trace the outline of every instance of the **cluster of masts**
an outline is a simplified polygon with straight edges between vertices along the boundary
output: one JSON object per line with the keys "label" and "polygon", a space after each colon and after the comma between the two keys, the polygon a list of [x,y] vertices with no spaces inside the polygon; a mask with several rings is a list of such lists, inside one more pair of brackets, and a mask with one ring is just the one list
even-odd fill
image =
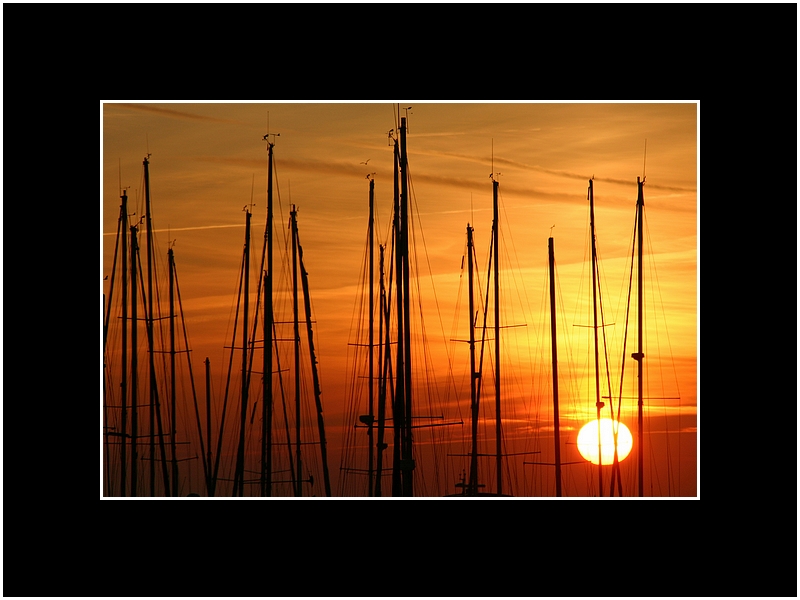
{"label": "cluster of masts", "polygon": [[[279,374],[273,308],[273,149],[278,132],[262,136],[268,147],[267,218],[254,323],[248,322],[251,203],[244,206],[246,221],[242,278],[241,345],[236,345],[236,331],[231,344],[231,361],[234,349],[241,351],[241,393],[237,447],[231,495],[245,496],[245,485],[257,484],[260,496],[272,496],[277,484],[289,483],[294,496],[304,496],[307,484],[313,485],[313,475],[305,470],[303,446],[311,443],[319,447],[325,496],[331,496],[325,433],[307,279],[298,232],[296,206],[291,209],[295,418],[293,433],[287,428],[285,444],[289,449],[289,479],[279,479],[274,469],[274,426],[273,375]],[[105,435],[105,494],[116,496],[158,495],[180,495],[179,466],[178,443],[176,396],[176,355],[189,350],[178,350],[175,338],[177,277],[171,244],[169,250],[169,349],[162,352],[169,355],[169,390],[164,411],[157,381],[154,325],[162,318],[155,314],[152,225],[150,210],[148,155],[143,161],[145,177],[145,213],[136,224],[128,224],[127,192],[123,188],[120,217],[122,316],[120,406],[104,403]],[[374,203],[375,171],[366,175],[369,182],[369,393],[367,413],[359,416],[359,423],[367,429],[368,444],[367,475],[369,496],[383,496],[382,480],[389,470],[392,496],[414,496],[415,457],[413,432],[416,406],[411,383],[412,367],[410,314],[409,193],[406,117],[401,118],[397,134],[393,128],[388,134],[394,151],[393,240],[394,300],[384,287],[384,245],[380,246],[379,342],[374,337],[375,262]],[[467,223],[470,332],[471,448],[468,470],[457,485],[462,495],[477,496],[485,486],[479,474],[478,421],[485,335],[475,340],[473,272],[473,228]],[[489,273],[494,285],[495,469],[495,495],[504,496],[501,406],[498,175],[490,173],[493,191],[492,257]],[[209,361],[206,357],[206,401],[205,430],[195,394],[194,403],[207,496],[217,496],[228,395],[226,390],[215,450],[211,424]],[[253,352],[258,341],[263,349],[261,432],[250,441],[261,443],[259,479],[247,479],[248,414]],[[302,287],[318,432],[316,440],[301,440],[300,330],[299,287]],[[554,277],[553,225],[550,229],[549,248],[555,463],[556,496],[562,496],[562,464],[560,451]],[[639,195],[637,200],[639,261],[639,348],[632,355],[639,368],[638,433],[638,494],[643,496],[642,337],[642,219],[644,179],[638,180]],[[147,337],[149,402],[142,406],[138,402],[138,360],[136,354],[140,302],[146,305],[145,328]],[[594,228],[593,176],[589,181],[594,307],[595,365],[598,361],[597,268]],[[144,277],[139,272],[138,227],[146,223],[147,288],[141,301],[136,297]],[[104,345],[108,334],[110,309],[118,263],[115,255],[104,327]],[[595,369],[598,425],[605,404],[600,397],[599,369]],[[140,486],[139,460],[149,461],[149,481]],[[615,451],[611,486],[622,487]],[[149,432],[140,427],[140,408],[147,408]],[[112,446],[118,447],[117,471],[111,471]],[[392,457],[385,456],[389,426],[392,431]],[[598,471],[599,495],[604,495],[602,462]],[[380,348],[376,391],[375,347]],[[261,340],[256,339],[259,311],[262,317]],[[139,458],[141,445],[149,446],[149,456]],[[394,343],[388,327],[392,321],[396,327]],[[119,418],[112,419],[109,412],[119,408]],[[480,359],[475,355],[480,341]],[[394,307],[394,322],[389,318]]]}

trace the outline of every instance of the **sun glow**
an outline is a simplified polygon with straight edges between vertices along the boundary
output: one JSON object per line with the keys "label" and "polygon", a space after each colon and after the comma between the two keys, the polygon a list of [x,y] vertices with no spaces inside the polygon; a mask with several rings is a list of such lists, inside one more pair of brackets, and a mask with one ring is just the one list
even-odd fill
{"label": "sun glow", "polygon": [[[609,465],[613,463],[614,451],[614,442],[613,421],[609,418],[601,418],[600,423],[600,443],[598,449],[598,421],[594,420],[587,423],[580,430],[577,439],[578,450],[583,457],[594,464],[600,464],[599,455],[604,465]],[[630,454],[633,442],[631,432],[624,423],[618,423],[617,450],[619,462],[623,460]]]}

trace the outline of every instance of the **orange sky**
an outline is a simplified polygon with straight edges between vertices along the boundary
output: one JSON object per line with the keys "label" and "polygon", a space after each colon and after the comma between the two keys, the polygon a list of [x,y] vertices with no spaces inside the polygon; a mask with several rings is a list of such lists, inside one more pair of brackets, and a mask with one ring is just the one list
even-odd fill
{"label": "orange sky", "polygon": [[[580,460],[573,442],[581,424],[594,417],[594,369],[589,340],[591,285],[588,180],[594,176],[596,231],[607,329],[613,394],[617,396],[638,178],[645,174],[646,387],[647,400],[647,495],[698,496],[698,482],[698,137],[699,103],[447,103],[408,100],[408,147],[415,248],[432,386],[441,391],[433,408],[465,425],[446,428],[448,439],[466,437],[469,400],[467,345],[449,340],[467,338],[466,278],[461,269],[468,222],[474,227],[479,276],[483,290],[492,218],[491,172],[500,182],[502,323],[526,326],[504,330],[501,371],[507,377],[504,431],[508,452],[540,451],[524,460],[552,462],[552,415],[547,284],[547,239],[555,239],[558,290],[562,460]],[[387,243],[392,201],[392,150],[386,133],[395,126],[397,103],[388,102],[291,103],[101,103],[101,292],[108,294],[119,213],[121,188],[127,188],[131,212],[143,216],[142,159],[149,153],[152,209],[160,276],[166,283],[166,251],[173,242],[195,381],[200,399],[204,399],[204,359],[209,357],[216,419],[224,388],[244,235],[245,205],[252,205],[254,264],[260,259],[266,211],[267,154],[264,133],[275,133],[276,259],[282,253],[290,204],[297,204],[299,232],[310,286],[328,445],[328,463],[336,496],[359,487],[340,475],[341,445],[354,424],[348,421],[348,391],[353,376],[352,324],[366,240],[368,209],[368,174],[374,174],[378,242]],[[508,459],[514,496],[553,495],[552,468],[522,464],[522,459]],[[445,456],[465,448],[457,442],[441,456],[443,471],[418,486],[434,496],[454,492],[464,459]],[[583,465],[565,466],[565,496],[591,496],[597,493],[596,473]],[[182,462],[181,495],[203,492],[199,460]],[[190,399],[182,399],[178,438],[196,443],[197,434]],[[629,335],[623,396],[631,396],[634,388],[635,302]],[[481,441],[482,453],[493,449],[493,409],[488,407],[489,426]],[[623,417],[635,435],[635,400],[624,400]],[[623,484],[633,493],[633,458],[623,462]],[[427,433],[420,432],[420,471],[432,461],[423,448]],[[491,458],[482,466],[488,491],[493,487]],[[188,443],[181,450],[188,457],[201,453]],[[494,402],[490,386],[483,393],[487,404]]]}

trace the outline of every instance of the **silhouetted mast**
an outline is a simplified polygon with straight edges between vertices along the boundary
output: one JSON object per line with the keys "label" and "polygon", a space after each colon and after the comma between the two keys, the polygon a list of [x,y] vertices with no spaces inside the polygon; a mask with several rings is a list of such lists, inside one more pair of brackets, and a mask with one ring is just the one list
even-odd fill
{"label": "silhouetted mast", "polygon": [[148,301],[147,325],[150,379],[150,401],[149,405],[150,425],[150,495],[155,497],[155,472],[156,456],[155,449],[156,427],[159,441],[159,446],[165,494],[169,496],[169,476],[166,463],[166,456],[163,435],[163,428],[156,374],[154,353],[154,321],[153,298],[154,298],[152,257],[154,244],[152,237],[152,225],[149,168],[148,156],[143,159],[145,191],[145,214],[147,234],[147,239]]}
{"label": "silhouetted mast", "polygon": [[171,384],[171,452],[172,474],[172,492],[173,496],[177,497],[179,492],[178,487],[178,472],[176,440],[177,434],[176,388],[175,349],[175,331],[174,320],[175,316],[174,303],[174,254],[172,248],[168,248],[169,277],[169,302],[170,312],[169,316],[170,338],[170,362]]}
{"label": "silhouetted mast", "polygon": [[369,175],[369,214],[368,233],[369,255],[369,355],[368,363],[369,375],[368,408],[368,441],[369,447],[368,470],[368,497],[373,495],[375,473],[374,472],[374,384],[374,181]]}
{"label": "silhouetted mast", "polygon": [[[269,133],[263,137],[267,140],[268,152],[267,218],[265,238],[267,246],[267,265],[265,275],[264,294],[263,342],[264,346],[263,365],[262,444],[262,467],[261,480],[262,496],[272,496],[272,419],[273,415],[272,376],[273,351],[272,336],[274,319],[273,314],[273,176],[273,152],[274,142],[269,142]],[[281,134],[271,134],[277,137]]]}
{"label": "silhouetted mast", "polygon": [[301,409],[300,386],[300,345],[298,299],[297,246],[297,224],[296,219],[297,213],[296,206],[292,204],[291,217],[293,286],[294,343],[295,389],[295,403],[296,419],[295,423],[296,445],[296,455],[297,467],[295,485],[295,496],[302,496],[302,464],[301,441]]}
{"label": "silhouetted mast", "polygon": [[248,326],[249,294],[249,250],[251,213],[245,206],[246,218],[246,230],[244,250],[244,270],[243,274],[244,290],[243,297],[244,301],[242,330],[243,334],[242,347],[243,351],[242,362],[242,403],[240,419],[240,430],[233,495],[243,496],[244,480],[244,461],[246,418],[248,395],[248,373],[247,362]]}
{"label": "silhouetted mast", "polygon": [[[386,446],[384,442],[385,424],[385,411],[388,375],[387,371],[390,364],[390,339],[388,313],[389,309],[384,282],[384,246],[380,244],[380,280],[379,285],[380,289],[379,340],[379,368],[381,368],[381,374],[379,378],[378,419],[377,450],[377,463],[375,477],[375,496],[382,496],[381,482],[382,478],[383,452]],[[384,341],[384,321],[386,325]]]}
{"label": "silhouetted mast", "polygon": [[556,491],[557,496],[562,496],[561,464],[560,445],[560,430],[558,396],[557,342],[556,339],[557,331],[556,324],[555,291],[554,250],[554,241],[551,236],[548,241],[549,259],[550,281],[551,335],[553,383],[554,428]]}
{"label": "silhouetted mast", "polygon": [[411,354],[410,350],[409,253],[408,183],[406,137],[406,118],[402,116],[399,130],[400,143],[399,154],[397,140],[394,140],[395,170],[394,174],[395,188],[395,238],[396,260],[397,316],[398,337],[397,342],[397,380],[394,407],[395,444],[392,495],[397,496],[413,496],[413,472],[414,468],[412,432],[411,371]]}
{"label": "silhouetted mast", "polygon": [[[321,393],[313,335],[311,315],[311,309],[308,280],[308,274],[304,267],[302,246],[299,241],[299,234],[295,231],[303,291],[308,340],[312,374],[319,438],[325,493],[327,497],[331,497],[331,488],[327,460],[327,445],[324,426],[323,410],[321,400]],[[295,230],[298,228],[295,220]]]}
{"label": "silhouetted mast", "polygon": [[599,349],[597,315],[597,262],[595,228],[594,213],[593,180],[590,178],[588,195],[590,203],[590,218],[592,253],[592,271],[594,331],[596,398],[597,425],[598,429],[597,437],[598,439],[598,466],[599,496],[603,497],[602,470],[601,417],[601,410],[605,404],[600,400]]}
{"label": "silhouetted mast", "polygon": [[473,228],[467,223],[468,283],[469,305],[469,335],[470,369],[471,413],[471,438],[472,442],[469,481],[467,491],[467,495],[477,495],[478,489],[478,424],[479,412],[477,392],[476,387],[478,375],[475,368],[475,345],[474,322],[475,315],[474,302],[473,263]]}
{"label": "silhouetted mast", "polygon": [[149,163],[146,156],[143,161],[145,189],[145,208],[147,239],[147,259],[148,281],[147,300],[148,304],[147,321],[150,386],[149,416],[150,420],[150,467],[149,471],[150,481],[150,495],[155,497],[155,468],[156,464],[155,457],[155,406],[156,382],[154,358],[153,319],[153,281],[152,258],[152,226],[150,206],[149,171]]}
{"label": "silhouetted mast", "polygon": [[394,430],[392,485],[392,496],[403,496],[402,450],[404,437],[405,405],[404,353],[403,298],[403,278],[402,243],[399,176],[400,162],[398,141],[394,138],[394,233],[396,292],[397,346],[396,351],[396,383],[393,404],[393,432]]}
{"label": "silhouetted mast", "polygon": [[495,374],[496,427],[496,460],[497,482],[497,494],[501,496],[503,492],[502,471],[502,438],[500,392],[500,330],[499,275],[499,236],[498,181],[492,177],[493,189],[493,230],[494,270],[495,274],[494,283],[494,290],[495,302],[494,306],[495,350],[495,359],[496,363]]}
{"label": "silhouetted mast", "polygon": [[638,494],[641,498],[644,494],[644,485],[643,464],[644,460],[643,443],[644,436],[643,429],[643,303],[643,222],[644,200],[643,189],[644,181],[637,177],[638,193],[637,203],[638,229],[638,351],[632,354],[638,365]]}
{"label": "silhouetted mast", "polygon": [[410,307],[410,277],[409,244],[410,229],[409,210],[408,173],[407,143],[406,138],[407,134],[406,117],[402,117],[400,128],[400,149],[401,193],[401,232],[402,270],[404,291],[403,298],[404,322],[404,343],[405,413],[402,457],[403,479],[403,496],[413,496],[413,473],[414,469],[413,448],[413,419],[411,382]]}
{"label": "silhouetted mast", "polygon": [[130,228],[131,242],[130,252],[131,270],[131,387],[131,496],[137,496],[138,474],[138,384],[137,372],[138,368],[137,337],[138,328],[137,305],[137,291],[138,277],[136,265],[136,258],[138,253],[137,238],[137,226],[133,224]]}
{"label": "silhouetted mast", "polygon": [[120,496],[124,498],[127,494],[127,425],[127,368],[128,324],[128,242],[128,224],[127,194],[124,189],[121,198],[121,209],[122,267],[122,356],[121,361],[122,365],[121,382],[121,447],[120,456],[121,460],[120,479]]}

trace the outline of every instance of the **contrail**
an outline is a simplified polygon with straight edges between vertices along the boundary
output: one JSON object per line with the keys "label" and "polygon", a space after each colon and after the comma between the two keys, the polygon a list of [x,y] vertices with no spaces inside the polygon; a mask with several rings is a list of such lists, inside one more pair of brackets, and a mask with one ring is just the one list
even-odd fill
{"label": "contrail", "polygon": [[[244,227],[244,224],[232,224],[230,225],[223,225],[203,226],[189,227],[179,228],[157,229],[151,230],[154,232],[168,232],[198,230],[210,229],[223,228],[239,228]],[[109,233],[107,232],[102,234],[106,236],[116,235],[116,232]]]}

